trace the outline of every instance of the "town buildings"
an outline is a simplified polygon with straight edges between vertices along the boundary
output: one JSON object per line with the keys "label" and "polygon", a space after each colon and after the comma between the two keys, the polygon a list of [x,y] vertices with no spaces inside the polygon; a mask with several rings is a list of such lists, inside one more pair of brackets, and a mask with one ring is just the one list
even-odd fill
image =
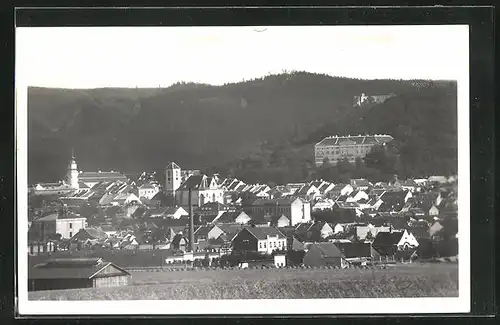
{"label": "town buildings", "polygon": [[241,252],[250,251],[269,254],[276,250],[284,250],[287,246],[287,239],[284,234],[274,227],[245,227],[232,239],[234,251]]}
{"label": "town buildings", "polygon": [[224,192],[217,183],[213,177],[208,177],[203,174],[199,175],[192,175],[175,191],[175,202],[183,207],[189,208],[189,192],[191,188],[191,200],[193,207],[197,208],[209,202],[216,202],[223,203],[224,199]]}
{"label": "town buildings", "polygon": [[357,157],[362,158],[369,153],[373,146],[378,145],[383,145],[393,140],[393,136],[382,134],[377,134],[373,135],[341,136],[333,136],[327,137],[315,145],[315,162],[316,166],[321,166],[326,160],[334,165],[340,160],[345,158],[346,159],[353,163]]}
{"label": "town buildings", "polygon": [[47,238],[53,237],[57,234],[61,235],[61,239],[68,239],[72,237],[82,229],[86,228],[87,224],[86,218],[71,215],[67,215],[55,212],[46,216],[33,220],[28,234],[29,238],[37,240],[44,240]]}
{"label": "town buildings", "polygon": [[291,227],[299,223],[306,223],[311,221],[311,215],[310,213],[311,209],[309,201],[299,198],[280,198],[278,199],[258,199],[253,202],[249,208],[250,214],[267,213],[279,217],[282,215],[289,217]]}

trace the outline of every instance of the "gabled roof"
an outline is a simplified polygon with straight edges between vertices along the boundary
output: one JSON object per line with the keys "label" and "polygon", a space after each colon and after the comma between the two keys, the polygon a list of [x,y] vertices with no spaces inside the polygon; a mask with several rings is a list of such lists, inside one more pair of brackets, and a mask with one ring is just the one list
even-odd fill
{"label": "gabled roof", "polygon": [[339,183],[341,184],[336,184],[332,189],[331,191],[334,192],[340,191],[345,188],[345,187],[349,185],[350,184],[345,184]]}
{"label": "gabled roof", "polygon": [[158,188],[158,185],[156,184],[149,183],[145,183],[141,185],[137,188],[142,189],[154,189]]}
{"label": "gabled roof", "polygon": [[80,181],[80,182],[78,183],[79,189],[88,189],[91,188],[84,183]]}
{"label": "gabled roof", "polygon": [[281,231],[274,227],[265,226],[263,227],[246,227],[245,229],[249,231],[255,238],[259,240],[263,240],[267,239],[267,236],[278,236],[278,238],[285,238],[285,237]]}
{"label": "gabled roof", "polygon": [[172,215],[176,213],[180,210],[184,210],[185,211],[182,207],[178,206],[170,206],[165,209],[165,214],[168,215]]}
{"label": "gabled roof", "polygon": [[219,225],[215,225],[224,232],[224,234],[231,236],[237,233],[244,228],[242,225],[236,224],[217,224]]}
{"label": "gabled roof", "polygon": [[202,237],[208,238],[208,233],[215,227],[212,225],[203,225],[205,226],[200,226],[197,228],[196,229],[194,233],[195,238]]}
{"label": "gabled roof", "polygon": [[199,174],[201,175],[191,175],[179,188],[179,190],[186,190],[190,189],[194,190],[205,189],[211,188],[210,187],[211,178],[209,178],[205,175],[203,174]]}
{"label": "gabled roof", "polygon": [[276,206],[284,206],[292,204],[292,203],[298,199],[302,202],[305,202],[302,199],[293,197],[294,198],[287,198],[267,199],[259,199],[255,200],[252,204],[254,206],[271,206],[269,205]]}
{"label": "gabled roof", "polygon": [[308,191],[312,189],[313,188],[317,188],[313,186],[315,185],[305,185],[297,191],[296,194],[301,195],[306,195]]}
{"label": "gabled roof", "polygon": [[381,208],[381,210],[388,209],[394,209],[395,211],[399,211],[404,206],[405,202],[405,198],[408,193],[408,191],[386,191],[380,198],[383,202]]}
{"label": "gabled roof", "polygon": [[93,239],[103,239],[107,238],[107,234],[102,230],[102,226],[101,229],[91,228],[86,228],[80,229],[78,233],[73,236],[75,236],[80,232],[86,232],[90,238],[91,237]]}
{"label": "gabled roof", "polygon": [[118,172],[111,171],[105,172],[97,171],[99,172],[83,172],[79,173],[78,177],[80,181],[85,182],[90,182],[111,181],[115,181],[119,180],[122,181],[126,181],[127,177],[124,175]]}
{"label": "gabled roof", "polygon": [[353,209],[360,208],[359,204],[356,202],[343,202],[337,201],[336,204],[339,208],[346,209]]}
{"label": "gabled roof", "polygon": [[381,144],[389,142],[393,140],[393,137],[389,135],[380,135],[369,135],[347,136],[332,136],[324,138],[324,139],[316,144],[316,146],[331,146],[345,144],[359,145],[362,144]]}
{"label": "gabled roof", "polygon": [[371,257],[371,245],[368,243],[363,243],[343,242],[338,242],[334,244],[339,248],[340,251],[344,256],[346,258]]}
{"label": "gabled roof", "polygon": [[374,246],[390,246],[397,245],[401,239],[403,235],[404,231],[395,231],[391,232],[378,232],[373,243],[371,244]]}
{"label": "gabled roof", "polygon": [[117,231],[113,226],[109,225],[102,225],[100,228],[105,232],[110,232]]}
{"label": "gabled roof", "polygon": [[356,187],[363,186],[369,186],[371,185],[369,181],[365,179],[352,179],[350,184]]}
{"label": "gabled roof", "polygon": [[309,251],[312,249],[318,249],[324,258],[341,257],[343,256],[341,251],[339,249],[334,243],[328,242],[323,242],[321,243],[314,243],[309,246]]}
{"label": "gabled roof", "polygon": [[309,227],[308,231],[316,230],[321,231],[325,226],[329,227],[333,229],[328,222],[324,221],[318,221],[314,223]]}
{"label": "gabled roof", "polygon": [[[112,263],[105,261],[100,258],[65,258],[63,259],[56,259],[48,260],[41,264],[29,268],[28,277],[30,280],[43,279],[90,279],[97,278],[101,276],[120,275],[130,275],[129,273]],[[105,275],[101,273],[106,269],[108,270]]]}
{"label": "gabled roof", "polygon": [[219,202],[209,202],[200,206],[199,209],[208,209],[211,211],[220,211],[228,208],[228,206]]}
{"label": "gabled roof", "polygon": [[402,186],[406,186],[410,187],[410,186],[414,187],[419,185],[412,179],[407,179],[401,183]]}
{"label": "gabled roof", "polygon": [[172,243],[170,244],[177,246],[175,245],[179,245],[179,244],[182,239],[184,239],[187,244],[189,241],[187,237],[183,235],[179,234],[176,234],[172,240]]}
{"label": "gabled roof", "polygon": [[181,169],[175,162],[171,162],[163,169],[172,169],[170,170],[177,169]]}
{"label": "gabled roof", "polygon": [[240,212],[224,212],[216,221],[216,223],[233,223],[241,214],[246,215],[246,213],[242,211],[238,211]]}

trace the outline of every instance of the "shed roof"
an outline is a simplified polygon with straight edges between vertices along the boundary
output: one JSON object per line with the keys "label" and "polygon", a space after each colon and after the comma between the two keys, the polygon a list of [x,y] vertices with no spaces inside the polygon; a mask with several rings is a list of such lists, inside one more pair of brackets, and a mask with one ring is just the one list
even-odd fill
{"label": "shed roof", "polygon": [[130,275],[128,272],[112,263],[105,261],[100,258],[64,258],[60,259],[52,259],[29,268],[28,278],[33,280],[40,279],[90,279],[103,276],[104,274],[103,270],[108,269],[105,276],[116,275]]}

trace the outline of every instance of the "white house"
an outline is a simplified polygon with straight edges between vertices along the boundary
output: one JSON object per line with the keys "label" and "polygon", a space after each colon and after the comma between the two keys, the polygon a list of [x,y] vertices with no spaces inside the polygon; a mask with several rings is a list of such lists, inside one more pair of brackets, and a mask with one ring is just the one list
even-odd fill
{"label": "white house", "polygon": [[321,195],[325,195],[326,194],[331,190],[334,188],[335,185],[336,184],[325,181],[321,181],[320,185],[318,186],[317,187]]}
{"label": "white house", "polygon": [[274,257],[274,265],[277,267],[285,267],[286,265],[286,255],[284,254],[276,254]]}
{"label": "white house", "polygon": [[428,212],[429,216],[438,216],[439,214],[439,209],[435,206],[437,205],[433,205],[429,210]]}
{"label": "white house", "polygon": [[151,200],[160,190],[159,186],[157,184],[147,183],[138,187],[138,197],[141,198],[145,198],[149,200]]}
{"label": "white house", "polygon": [[353,179],[350,181],[350,185],[352,185],[354,189],[364,191],[368,190],[371,185],[372,187],[372,184],[368,181],[365,179]]}
{"label": "white house", "polygon": [[355,225],[355,223],[338,223],[334,226],[333,230],[334,234],[341,233],[345,232],[348,228],[349,227]]}
{"label": "white house", "polygon": [[320,199],[313,205],[312,209],[313,211],[330,210],[332,209],[335,202],[331,199]]}
{"label": "white house", "polygon": [[321,194],[319,190],[316,186],[306,184],[294,194],[304,198],[313,198],[321,196]]}
{"label": "white house", "polygon": [[285,235],[275,227],[270,227],[267,226],[263,227],[247,227],[243,229],[232,239],[233,251],[258,251],[256,252],[271,254],[273,251],[278,250],[286,249],[287,245],[287,239]]}
{"label": "white house", "polygon": [[289,218],[284,215],[281,215],[276,222],[276,226],[279,228],[281,227],[285,227],[290,225],[290,221]]}

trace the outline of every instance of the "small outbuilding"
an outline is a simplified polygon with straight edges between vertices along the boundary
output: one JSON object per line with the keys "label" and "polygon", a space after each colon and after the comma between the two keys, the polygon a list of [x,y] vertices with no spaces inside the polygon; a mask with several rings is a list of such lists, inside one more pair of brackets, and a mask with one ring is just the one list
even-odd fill
{"label": "small outbuilding", "polygon": [[321,243],[314,243],[310,245],[308,250],[305,255],[303,261],[304,265],[308,266],[317,267],[326,266],[343,267],[341,268],[347,267],[348,264],[339,248],[333,243],[327,242],[323,242]]}
{"label": "small outbuilding", "polygon": [[97,288],[123,286],[129,283],[130,273],[110,262],[105,261],[100,258],[61,258],[59,259],[52,259],[29,268],[28,275],[28,291],[55,290],[74,289],[83,288]]}

